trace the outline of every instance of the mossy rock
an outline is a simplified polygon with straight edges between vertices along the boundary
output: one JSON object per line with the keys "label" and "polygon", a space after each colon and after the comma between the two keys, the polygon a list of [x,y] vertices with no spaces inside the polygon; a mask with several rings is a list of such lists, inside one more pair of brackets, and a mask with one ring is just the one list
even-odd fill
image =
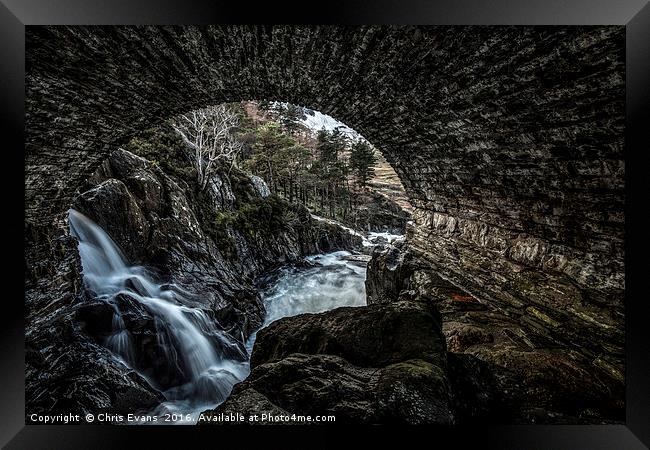
{"label": "mossy rock", "polygon": [[377,373],[376,386],[378,409],[385,415],[384,422],[392,423],[425,424],[423,423],[451,424],[453,420],[450,404],[450,391],[445,368],[435,364],[419,359],[413,359],[384,367]]}

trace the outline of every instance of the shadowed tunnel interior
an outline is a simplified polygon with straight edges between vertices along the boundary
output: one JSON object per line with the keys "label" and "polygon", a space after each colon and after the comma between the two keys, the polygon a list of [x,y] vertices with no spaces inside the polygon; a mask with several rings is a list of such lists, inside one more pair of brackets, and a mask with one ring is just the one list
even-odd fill
{"label": "shadowed tunnel interior", "polygon": [[[181,113],[208,105],[252,99],[281,100],[322,111],[346,123],[376,145],[400,177],[414,210],[407,238],[408,250],[430,271],[509,319],[528,335],[536,336],[531,348],[566,348],[622,384],[624,371],[624,159],[624,28],[618,27],[211,27],[26,27],[26,298],[29,317],[48,317],[58,306],[71,302],[77,288],[70,270],[74,245],[57,238],[66,234],[65,215],[76,191],[110,153],[146,127]],[[37,351],[38,340],[27,346]]]}

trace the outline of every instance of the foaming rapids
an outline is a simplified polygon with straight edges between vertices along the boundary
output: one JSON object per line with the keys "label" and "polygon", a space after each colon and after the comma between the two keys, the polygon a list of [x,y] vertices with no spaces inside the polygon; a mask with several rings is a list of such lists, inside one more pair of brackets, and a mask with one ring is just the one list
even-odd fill
{"label": "foaming rapids", "polygon": [[366,272],[365,263],[361,264],[353,259],[351,253],[346,251],[339,251],[333,253],[314,255],[305,259],[312,266],[307,268],[297,267],[287,267],[282,269],[278,281],[264,292],[263,296],[267,313],[265,325],[281,318],[304,313],[317,313],[345,306],[366,306],[365,283]]}
{"label": "foaming rapids", "polygon": [[[142,375],[154,387],[162,391],[167,401],[158,406],[151,414],[175,413],[191,415],[192,419],[182,423],[193,423],[201,410],[214,407],[224,401],[230,393],[234,384],[244,379],[249,373],[247,348],[219,327],[215,318],[207,316],[203,310],[189,306],[197,300],[191,294],[175,284],[162,285],[155,282],[143,267],[128,265],[116,244],[99,226],[82,214],[72,209],[68,212],[71,232],[79,241],[78,247],[83,269],[83,278],[86,289],[95,294],[96,298],[105,301],[113,308],[112,331],[104,343],[119,359]],[[134,314],[134,307],[123,311],[125,296],[143,311],[142,315],[152,319],[155,325],[157,348],[162,348],[166,366],[179,368],[181,384],[170,386],[155,378],[155,371],[141,365],[133,333],[125,326],[125,314]]]}

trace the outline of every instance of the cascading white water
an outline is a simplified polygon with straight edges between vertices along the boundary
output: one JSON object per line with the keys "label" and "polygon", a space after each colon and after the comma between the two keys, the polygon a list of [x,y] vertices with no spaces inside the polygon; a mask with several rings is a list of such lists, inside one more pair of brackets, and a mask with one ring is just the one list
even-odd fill
{"label": "cascading white water", "polygon": [[373,247],[383,243],[392,244],[405,238],[404,234],[397,234],[386,232],[369,232],[367,236],[363,240],[363,247]]}
{"label": "cascading white water", "polygon": [[[202,310],[185,306],[182,301],[185,294],[182,288],[173,284],[162,285],[154,282],[143,267],[127,265],[119,249],[103,229],[79,212],[70,209],[69,220],[71,232],[79,241],[79,251],[82,263],[84,284],[98,298],[110,304],[114,309],[112,334],[106,339],[105,345],[135,370],[136,351],[130,331],[126,329],[123,314],[115,299],[120,295],[127,295],[139,303],[154,317],[156,328],[160,328],[158,335],[159,344],[166,349],[165,355],[174,364],[180,358],[189,381],[182,385],[166,389],[163,393],[169,400],[156,408],[156,413],[169,412],[196,413],[220,403],[227,398],[234,384],[247,376],[249,371],[247,354],[242,354],[243,361],[226,359],[216,351],[212,341],[218,340],[221,347],[245,353],[245,349],[233,338],[219,328]],[[171,336],[178,348],[171,345],[164,336]],[[157,388],[156,381],[142,373]]]}
{"label": "cascading white water", "polygon": [[346,259],[352,253],[345,251],[339,251],[331,253],[312,256],[306,258],[314,267],[305,268],[289,267],[283,268],[277,282],[263,293],[264,300],[267,313],[265,325],[281,318],[304,313],[317,313],[345,306],[366,306],[365,285],[366,268]]}
{"label": "cascading white water", "polygon": [[311,214],[311,217],[316,220],[336,225],[352,234],[361,238],[363,247],[370,248],[383,243],[391,244],[406,237],[402,234],[396,234],[388,232],[369,232],[365,234],[343,225],[333,220],[313,214]]}

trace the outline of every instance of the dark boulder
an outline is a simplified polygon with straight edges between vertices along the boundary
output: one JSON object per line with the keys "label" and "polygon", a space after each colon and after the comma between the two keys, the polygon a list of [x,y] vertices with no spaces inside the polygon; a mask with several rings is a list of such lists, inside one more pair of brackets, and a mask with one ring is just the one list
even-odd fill
{"label": "dark boulder", "polygon": [[[28,412],[81,414],[103,412],[119,414],[134,413],[149,410],[164,400],[163,395],[155,389],[140,375],[121,361],[111,352],[88,336],[80,328],[81,324],[74,315],[66,313],[47,323],[43,323],[37,335],[33,334],[28,337],[25,350],[27,363],[26,382],[26,394],[30,407]],[[93,315],[100,322],[108,317],[107,311],[98,308],[101,312]]]}
{"label": "dark boulder", "polygon": [[452,392],[452,405],[454,417],[457,424],[507,424],[512,418],[513,412],[508,407],[506,399],[508,395],[507,387],[503,390],[489,365],[472,355],[449,352],[448,357],[448,374]]}
{"label": "dark boulder", "polygon": [[[294,353],[278,361],[263,364],[255,368],[247,380],[237,385],[229,398],[215,410],[203,413],[206,418],[221,414],[244,414],[245,416],[267,414],[294,415],[333,415],[337,424],[367,424],[378,423],[401,424],[447,424],[453,422],[449,405],[449,391],[444,369],[434,364],[418,359],[395,363],[382,368],[371,368],[357,366],[340,357],[332,355],[311,355]],[[202,424],[211,422],[207,419]]]}
{"label": "dark boulder", "polygon": [[402,291],[408,287],[408,280],[414,269],[408,264],[410,255],[406,249],[406,242],[402,240],[397,242],[393,245],[377,246],[372,253],[372,257],[368,264],[366,282],[365,281],[367,300],[367,304],[386,303],[397,301]]}
{"label": "dark boulder", "polygon": [[320,314],[304,314],[278,320],[259,332],[251,360],[252,373],[244,382],[236,385],[230,398],[216,409],[204,413],[206,417],[239,412],[246,415],[272,411],[281,414],[313,415],[335,415],[337,423],[426,423],[447,424],[453,422],[450,403],[451,397],[447,376],[445,343],[440,327],[440,317],[435,310],[417,302],[396,302],[390,304],[353,308],[340,308]]}
{"label": "dark boulder", "polygon": [[267,362],[277,361],[293,353],[320,354],[331,354],[343,357],[353,364],[366,367],[380,367],[410,359],[421,359],[431,362],[439,363],[445,360],[445,342],[441,330],[440,317],[436,310],[414,302],[397,302],[392,304],[367,307],[345,307],[318,314],[305,314],[277,320],[259,332],[251,358],[252,367]]}
{"label": "dark boulder", "polygon": [[370,421],[375,414],[375,407],[369,384],[376,370],[353,365],[341,357],[332,355],[314,355],[294,353],[280,360],[263,364],[254,368],[247,380],[236,386],[229,399],[214,412],[237,412],[237,408],[246,407],[240,414],[261,414],[269,410],[284,411],[291,414],[311,415],[334,414],[338,423],[364,423]]}
{"label": "dark boulder", "polygon": [[96,186],[78,196],[72,206],[95,222],[107,232],[129,260],[139,260],[146,249],[149,237],[150,227],[148,220],[133,196],[122,181],[112,178],[102,182]]}
{"label": "dark boulder", "polygon": [[377,374],[377,381],[376,388],[378,407],[384,423],[429,424],[449,424],[454,422],[453,414],[450,407],[450,390],[445,367],[419,359],[414,359],[393,364],[382,368]]}

